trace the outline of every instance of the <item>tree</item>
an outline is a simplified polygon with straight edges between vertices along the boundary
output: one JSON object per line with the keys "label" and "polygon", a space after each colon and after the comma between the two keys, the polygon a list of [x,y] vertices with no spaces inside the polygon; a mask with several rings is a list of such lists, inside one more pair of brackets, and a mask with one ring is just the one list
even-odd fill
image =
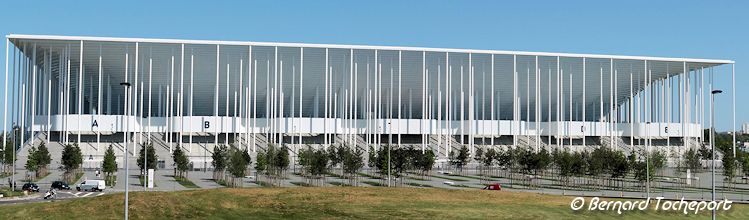
{"label": "tree", "polygon": [[426,150],[422,155],[423,158],[420,162],[420,168],[422,172],[422,176],[426,175],[430,174],[429,173],[432,169],[435,163],[435,155],[433,151],[431,150]]}
{"label": "tree", "polygon": [[[158,155],[156,155],[155,150],[152,143],[145,143],[140,145],[142,146],[141,147],[139,153],[139,157],[137,163],[142,173],[145,175],[145,172],[149,169],[154,169],[154,171],[157,167]],[[147,168],[146,166],[147,163]]]}
{"label": "tree", "polygon": [[657,151],[653,152],[651,157],[650,160],[655,172],[660,172],[666,165],[667,160],[665,155],[663,152],[656,150]]}
{"label": "tree", "polygon": [[263,150],[261,150],[257,152],[256,157],[256,162],[255,169],[257,173],[257,175],[256,179],[260,179],[260,175],[263,175],[266,171],[267,163],[266,152]]}
{"label": "tree", "polygon": [[314,179],[318,180],[317,183],[324,183],[324,174],[328,173],[329,161],[329,157],[328,159],[329,154],[323,149],[313,150],[311,155],[310,160],[309,172]]}
{"label": "tree", "polygon": [[214,167],[213,176],[214,181],[218,181],[223,179],[224,175],[224,172],[227,165],[227,155],[228,147],[225,145],[216,145],[218,146],[214,146],[214,149],[212,155],[212,160],[211,165]]}
{"label": "tree", "polygon": [[482,162],[484,158],[484,149],[479,147],[474,151],[473,160],[477,162],[479,164],[477,168],[478,168],[480,176],[483,172],[484,167]]}
{"label": "tree", "polygon": [[17,157],[14,157],[14,153],[13,148],[15,144],[14,145],[15,142],[8,140],[5,144],[3,148],[3,154],[2,162],[4,166],[3,170],[5,174],[10,174],[13,172],[12,167],[14,163],[17,159]]}
{"label": "tree", "polygon": [[343,156],[342,167],[344,172],[348,177],[350,185],[357,185],[357,181],[356,174],[364,165],[362,156],[363,152],[360,149],[352,150],[350,148],[346,148]]}
{"label": "tree", "polygon": [[36,177],[38,168],[37,150],[35,146],[32,146],[28,151],[28,157],[25,166],[26,169],[35,173],[33,177],[30,177],[29,181],[32,181],[34,176],[35,178]]}
{"label": "tree", "polygon": [[298,163],[302,168],[300,172],[305,179],[309,174],[308,171],[308,167],[312,164],[310,163],[313,149],[309,146],[308,145],[306,148],[300,149],[298,153],[297,160]]}
{"label": "tree", "polygon": [[551,163],[551,157],[548,151],[545,147],[542,147],[540,151],[536,154],[536,166],[537,164],[536,168],[535,166],[536,172],[545,170]]}
{"label": "tree", "polygon": [[389,174],[388,168],[392,169],[393,168],[389,166],[390,161],[388,161],[389,157],[388,156],[388,147],[383,146],[382,148],[381,146],[377,152],[377,161],[376,166],[378,170],[381,177],[385,177]]}
{"label": "tree", "polygon": [[702,166],[700,160],[700,156],[696,150],[690,148],[685,152],[683,161],[685,166],[687,169],[691,169],[692,172],[696,172],[702,168]]}
{"label": "tree", "polygon": [[707,147],[707,146],[703,144],[701,148],[699,150],[699,154],[701,159],[704,160],[711,160],[712,158],[712,150],[708,148]]}
{"label": "tree", "polygon": [[41,177],[47,175],[48,166],[50,165],[52,161],[51,156],[47,147],[46,146],[45,142],[41,142],[36,152],[36,156],[38,169],[37,172],[37,177]]}
{"label": "tree", "polygon": [[245,148],[243,152],[243,156],[246,162],[247,162],[246,167],[245,166],[246,171],[245,173],[249,174],[250,172],[250,166],[252,163],[252,159],[249,153],[248,148]]}
{"label": "tree", "polygon": [[612,178],[620,178],[625,177],[630,168],[629,169],[629,164],[626,157],[623,152],[619,151],[615,151],[610,159],[611,175]]}
{"label": "tree", "polygon": [[377,161],[377,150],[376,152],[373,145],[370,145],[369,148],[367,164],[369,168],[369,170],[376,167]]}
{"label": "tree", "polygon": [[335,145],[330,145],[328,148],[328,152],[330,163],[329,165],[332,167],[336,167],[337,166],[342,162],[342,158],[341,156],[343,153],[343,148],[339,146]]}
{"label": "tree", "polygon": [[636,160],[632,162],[631,166],[636,180],[640,181],[641,183],[645,183],[648,179],[652,180],[655,175],[655,167],[653,164],[652,157],[649,159],[645,158],[641,158],[647,154],[648,153],[643,153],[643,155],[641,155],[639,160]]}
{"label": "tree", "polygon": [[468,164],[469,156],[468,148],[465,146],[461,146],[461,148],[455,154],[455,151],[451,151],[450,154],[450,161],[451,165],[455,166],[459,173],[462,173],[463,167]]}
{"label": "tree", "polygon": [[[749,154],[745,154],[740,158],[743,158],[741,162],[741,169],[745,177],[747,177],[745,176],[749,176]],[[747,180],[746,178],[745,178],[745,184]]]}
{"label": "tree", "polygon": [[68,182],[74,182],[73,176],[77,173],[79,168],[82,163],[82,159],[83,157],[77,143],[71,144],[67,144],[64,148],[62,154],[61,160],[62,168],[65,172],[63,174],[63,179]]}
{"label": "tree", "polygon": [[244,151],[240,151],[235,148],[231,148],[229,155],[229,163],[228,170],[232,177],[232,181],[227,185],[234,187],[238,185],[236,181],[238,177],[241,180],[245,175],[246,168],[249,161],[247,159],[244,155]]}
{"label": "tree", "polygon": [[281,176],[285,175],[285,172],[288,168],[290,162],[289,161],[288,147],[284,146],[277,151],[275,155],[274,163],[273,165],[276,171],[276,175],[280,177]]}
{"label": "tree", "polygon": [[118,167],[116,160],[116,156],[112,147],[110,144],[105,152],[105,153],[102,164],[102,171],[104,171],[106,184],[112,186],[115,184],[114,178],[117,176],[111,175],[116,172]]}
{"label": "tree", "polygon": [[728,152],[724,154],[722,160],[723,170],[723,174],[727,183],[730,185],[733,183],[733,180],[736,175],[735,171],[736,167],[736,160],[732,153]]}
{"label": "tree", "polygon": [[178,146],[173,150],[172,154],[172,157],[174,162],[175,170],[175,176],[178,178],[186,178],[188,173],[189,167],[189,161],[186,154],[185,153],[180,146]]}
{"label": "tree", "polygon": [[567,185],[569,177],[574,175],[574,169],[573,167],[575,163],[575,158],[578,155],[570,153],[569,151],[565,149],[564,151],[558,152],[557,153],[555,157],[555,163],[557,166],[559,170],[560,177],[563,178],[562,181],[565,185]]}
{"label": "tree", "polygon": [[[391,177],[400,180],[402,176],[401,174],[407,169],[411,161],[413,148],[409,147],[399,147],[391,150],[390,154],[390,158]],[[396,181],[396,184],[403,181]]]}

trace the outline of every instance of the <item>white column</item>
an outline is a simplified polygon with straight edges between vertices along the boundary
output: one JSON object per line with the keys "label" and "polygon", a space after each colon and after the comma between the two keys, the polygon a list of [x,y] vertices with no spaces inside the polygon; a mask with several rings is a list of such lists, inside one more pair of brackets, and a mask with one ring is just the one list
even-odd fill
{"label": "white column", "polygon": [[560,133],[561,111],[560,107],[562,103],[561,100],[561,95],[560,62],[560,58],[561,57],[557,56],[556,63],[556,115],[556,144],[558,149],[560,148],[561,144]]}
{"label": "white column", "polygon": [[35,129],[34,128],[36,112],[36,79],[37,69],[38,67],[36,61],[37,54],[36,56],[36,54],[37,46],[35,42],[33,49],[32,56],[33,56],[32,61],[33,70],[32,71],[32,75],[31,104],[31,123],[30,127],[31,133],[30,132],[31,138],[31,146],[34,146],[35,137],[34,133]]}
{"label": "white column", "polygon": [[[3,127],[3,131],[7,131],[7,109],[8,103],[7,99],[8,95],[7,96],[8,86],[8,78],[9,72],[8,68],[9,64],[9,52],[10,38],[6,39],[6,45],[5,66],[5,77],[4,84],[5,82],[4,91],[4,104]],[[7,135],[3,135],[3,147],[7,142]],[[15,45],[14,47],[14,53],[15,51]]]}
{"label": "white column", "polygon": [[[224,118],[228,119],[230,118],[229,113],[229,97],[230,95],[229,90],[230,84],[229,86],[230,80],[230,63],[229,65],[228,60],[227,58],[226,73],[226,86],[225,113],[225,117],[220,118],[221,122],[221,129],[223,130],[225,126],[224,125]],[[225,140],[223,144],[228,145],[229,132],[224,132],[225,134]]]}
{"label": "white column", "polygon": [[[123,152],[125,156],[122,157],[125,161],[127,157],[127,136],[129,127],[127,125],[130,123],[126,123],[126,120],[129,120],[127,116],[127,93],[129,90],[128,86],[125,86],[124,90],[123,109],[123,118],[122,122],[125,122],[123,126]],[[129,64],[129,50],[126,49],[125,58],[125,71],[124,75],[125,75],[124,79],[126,83],[128,82]]]}
{"label": "white column", "polygon": [[426,97],[427,86],[426,83],[427,73],[426,66],[425,61],[426,63],[426,56],[425,51],[422,51],[422,99],[421,97],[422,103],[422,107],[421,109],[422,113],[421,134],[422,144],[421,148],[423,154],[424,153],[426,146],[425,146],[428,139],[426,137],[427,132],[426,129],[427,125],[426,124],[427,114],[425,110],[426,108],[426,101],[425,103]]}
{"label": "white column", "polygon": [[[80,145],[81,139],[81,119],[83,112],[82,106],[83,82],[83,41],[80,41],[79,65],[78,72],[79,72],[78,87],[78,110],[77,108],[78,114],[78,129],[77,127],[78,133],[78,142]],[[33,130],[33,123],[32,125],[32,132]],[[32,120],[33,122],[33,117]],[[32,143],[33,145],[33,140]]]}
{"label": "white column", "polygon": [[732,69],[732,73],[731,71],[732,77],[732,81],[731,79],[732,87],[732,93],[731,91],[732,97],[732,138],[733,156],[735,159],[736,155],[736,118],[735,102],[736,97],[735,76],[735,63],[731,64]]}
{"label": "white column", "polygon": [[303,86],[304,76],[303,72],[304,68],[304,47],[300,48],[300,76],[299,83],[300,87],[299,92],[299,117],[298,122],[299,136],[299,140],[300,148],[302,145],[302,135],[301,130],[302,114]]}
{"label": "white column", "polygon": [[634,149],[633,145],[634,143],[634,128],[635,122],[633,119],[634,112],[633,109],[634,94],[633,85],[633,73],[634,72],[630,71],[630,85],[629,106],[629,117],[628,121],[630,128],[630,149]]}
{"label": "white column", "polygon": [[46,65],[48,77],[47,78],[48,83],[47,100],[47,120],[46,133],[47,131],[46,138],[46,143],[48,144],[50,143],[51,129],[51,94],[52,84],[51,86],[52,80],[52,70],[51,66],[52,60],[51,62],[52,57],[51,48],[47,57],[47,65]]}
{"label": "white column", "polygon": [[585,126],[587,121],[586,120],[586,104],[587,106],[586,97],[586,58],[583,58],[583,65],[582,86],[582,97],[583,101],[582,110],[582,118],[583,126],[581,130],[583,134],[583,138],[582,142],[583,144],[583,148],[586,149],[586,142],[587,130]]}
{"label": "white column", "polygon": [[253,86],[254,91],[252,92],[253,96],[253,142],[252,144],[253,148],[253,152],[256,152],[256,136],[257,131],[255,130],[257,126],[257,121],[256,123],[257,115],[257,61],[253,60],[253,82]]}
{"label": "white column", "polygon": [[[518,87],[517,70],[517,55],[513,55],[513,118],[512,122],[518,130],[516,131],[519,131],[520,127],[520,125],[518,119],[518,107],[519,103],[517,102],[518,98],[518,90],[517,85]],[[513,136],[513,147],[517,147],[517,140],[518,134],[519,132],[513,132],[515,131],[511,132]]]}
{"label": "white column", "polygon": [[398,136],[397,134],[398,140],[398,145],[400,148],[401,144],[401,135],[402,131],[400,129],[400,125],[402,117],[401,116],[401,110],[402,106],[401,102],[402,98],[401,99],[402,93],[402,86],[401,82],[402,68],[402,50],[399,50],[398,55],[398,72],[399,70],[398,79]]}
{"label": "white column", "polygon": [[328,105],[329,107],[328,96],[329,92],[328,91],[328,86],[329,78],[328,80],[329,72],[329,48],[325,48],[325,68],[324,75],[325,73],[324,84],[325,89],[324,92],[325,97],[324,100],[324,122],[323,126],[324,132],[323,131],[324,139],[324,144],[327,145],[329,144],[328,135]]}
{"label": "white column", "polygon": [[[178,139],[180,147],[183,143],[183,139],[184,125],[185,123],[183,115],[184,105],[184,98],[183,100],[184,92],[184,65],[185,61],[184,50],[184,44],[181,44],[180,65],[180,85],[179,102],[179,106],[180,130]],[[149,77],[149,109],[150,109],[151,101],[150,97],[151,89],[151,80]],[[149,127],[151,126],[150,119],[151,115],[149,110]],[[149,132],[149,143],[151,136]]]}
{"label": "white column", "polygon": [[189,129],[190,129],[188,133],[189,136],[188,141],[188,148],[191,152],[193,140],[192,137],[193,131],[194,133],[193,126],[193,109],[194,95],[193,90],[194,86],[194,56],[193,51],[191,48],[190,59],[190,80],[189,111],[189,116],[190,116],[188,121],[189,125]]}
{"label": "white column", "polygon": [[[102,109],[101,105],[102,99],[102,76],[103,72],[102,61],[102,45],[100,44],[99,52],[98,69],[98,80],[97,111],[97,119],[99,118],[98,116],[102,114]],[[97,135],[97,152],[99,152],[101,148],[100,143],[100,130],[101,132],[100,126],[96,126],[99,131],[95,131]],[[49,117],[48,119],[48,124],[49,122]],[[49,123],[48,126],[49,128]]]}
{"label": "white column", "polygon": [[[128,98],[128,101],[130,101],[130,103],[135,103],[134,107],[136,107],[131,111],[136,111],[134,115],[137,116],[137,99],[138,89],[137,91],[138,85],[138,64],[140,59],[139,56],[139,44],[140,43],[136,42],[135,55],[134,78],[135,84],[135,102],[133,102],[133,98],[131,97]],[[134,156],[136,150],[136,145],[140,143],[133,142],[133,147],[132,151]],[[140,132],[140,129],[135,130]],[[129,110],[130,109],[130,105],[128,105]],[[130,121],[129,117],[128,120]],[[132,94],[132,92],[129,93]]]}
{"label": "white column", "polygon": [[165,134],[167,135],[166,139],[169,144],[169,149],[171,153],[173,150],[172,140],[173,122],[173,115],[172,117],[174,98],[173,100],[174,92],[174,55],[172,54],[170,62],[170,84],[167,88],[166,105],[166,130]]}
{"label": "white column", "polygon": [[[216,45],[217,52],[216,55],[216,76],[215,80],[216,80],[214,99],[214,119],[218,119],[218,91],[219,87],[218,86],[219,82],[220,66],[220,45]],[[214,145],[218,145],[218,130],[215,126],[217,125],[212,125],[214,128]]]}
{"label": "white column", "polygon": [[151,110],[152,104],[152,100],[151,96],[152,92],[152,62],[153,58],[149,57],[149,75],[148,94],[149,92],[148,101],[148,126],[147,130],[148,136],[147,142],[152,144],[151,140],[152,136],[151,137],[152,127],[151,120],[152,116],[152,112]]}

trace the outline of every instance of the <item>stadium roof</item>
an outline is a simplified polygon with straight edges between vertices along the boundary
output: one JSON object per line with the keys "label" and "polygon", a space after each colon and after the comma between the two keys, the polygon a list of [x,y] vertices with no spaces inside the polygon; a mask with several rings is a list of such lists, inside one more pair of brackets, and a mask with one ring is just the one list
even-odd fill
{"label": "stadium roof", "polygon": [[507,54],[531,56],[551,56],[608,59],[639,60],[675,62],[703,63],[707,66],[736,63],[732,60],[712,59],[678,58],[643,56],[613,55],[591,54],[567,53],[541,52],[519,51],[495,50],[463,49],[440,48],[418,47],[384,46],[350,45],[328,44],[288,43],[265,42],[237,41],[199,40],[168,39],[146,38],[99,37],[85,36],[34,35],[14,34],[5,35],[8,39],[37,40],[83,41],[124,42],[158,43],[177,44],[238,45],[269,46],[292,47],[325,48],[360,49],[395,50],[425,51],[432,52],[478,53],[493,54]]}

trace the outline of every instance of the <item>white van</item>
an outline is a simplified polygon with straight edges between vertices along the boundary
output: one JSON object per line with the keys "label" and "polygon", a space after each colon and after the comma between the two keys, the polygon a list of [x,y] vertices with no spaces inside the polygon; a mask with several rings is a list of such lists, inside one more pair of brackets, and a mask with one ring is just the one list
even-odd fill
{"label": "white van", "polygon": [[84,181],[77,185],[76,188],[79,191],[103,191],[106,187],[105,181],[103,180],[84,180]]}

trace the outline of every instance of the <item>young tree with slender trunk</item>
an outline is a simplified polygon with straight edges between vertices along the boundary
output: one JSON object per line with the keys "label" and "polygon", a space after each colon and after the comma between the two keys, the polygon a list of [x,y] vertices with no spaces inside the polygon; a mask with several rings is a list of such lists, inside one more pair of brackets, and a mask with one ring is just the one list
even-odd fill
{"label": "young tree with slender trunk", "polygon": [[107,184],[107,186],[114,186],[116,177],[116,175],[112,175],[117,172],[118,164],[117,166],[116,157],[112,145],[109,145],[106,151],[105,152],[104,158],[102,164],[102,171],[104,172],[105,180]]}

